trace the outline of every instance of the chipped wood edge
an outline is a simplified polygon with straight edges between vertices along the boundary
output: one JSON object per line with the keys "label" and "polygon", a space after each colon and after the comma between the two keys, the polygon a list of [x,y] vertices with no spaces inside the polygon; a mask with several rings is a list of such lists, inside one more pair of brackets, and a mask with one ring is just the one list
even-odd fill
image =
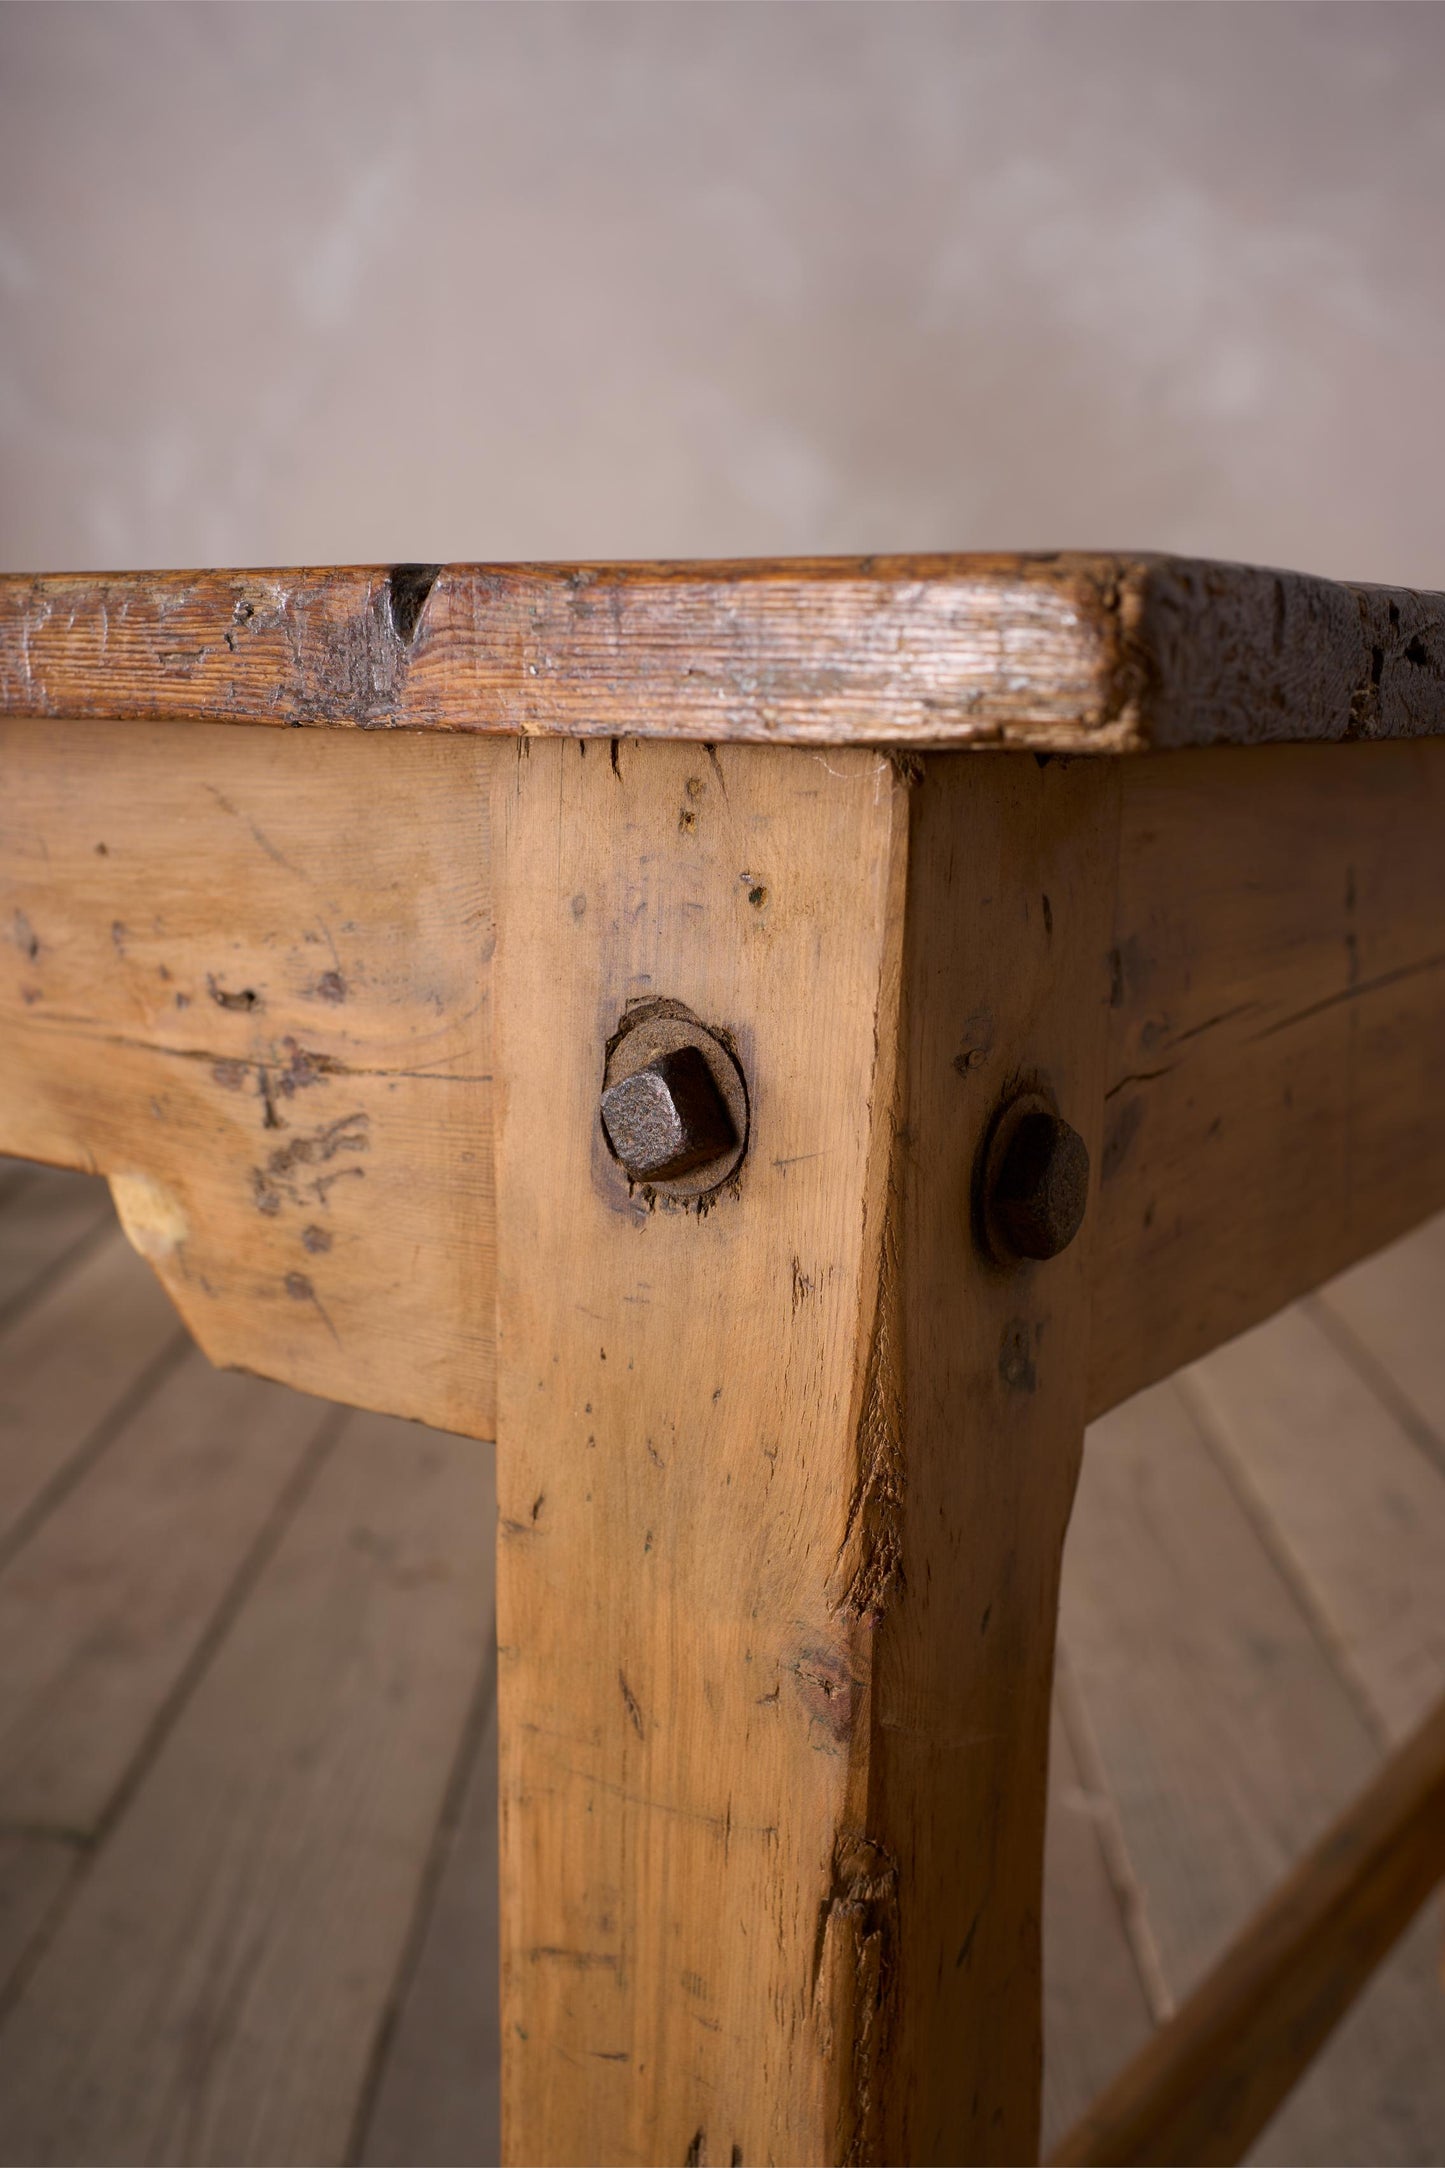
{"label": "chipped wood edge", "polygon": [[1114,753],[1188,745],[1445,733],[1445,596],[1152,554],[1059,553],[660,564],[409,565],[249,572],[149,573],[0,578],[0,714],[127,721],[175,718],[306,727],[403,728],[493,734]]}

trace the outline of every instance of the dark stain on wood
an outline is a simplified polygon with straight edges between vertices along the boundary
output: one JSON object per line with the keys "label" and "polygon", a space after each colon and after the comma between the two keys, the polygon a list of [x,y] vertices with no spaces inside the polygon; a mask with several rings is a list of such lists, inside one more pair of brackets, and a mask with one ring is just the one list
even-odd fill
{"label": "dark stain on wood", "polygon": [[[369,1150],[370,1116],[361,1109],[312,1131],[301,1133],[269,1154],[264,1167],[252,1167],[253,1198],[258,1210],[267,1215],[276,1215],[284,1201],[298,1205],[311,1201],[325,1204],[328,1178],[320,1175],[308,1181],[304,1170],[324,1165],[340,1154],[361,1154]],[[362,1175],[365,1170],[348,1168],[340,1171]]]}
{"label": "dark stain on wood", "polygon": [[845,1747],[853,1735],[855,1712],[863,1689],[843,1653],[835,1648],[811,1645],[800,1649],[783,1667],[795,1680],[799,1701],[812,1722],[819,1725],[835,1747]]}
{"label": "dark stain on wood", "polygon": [[1100,1164],[1101,1181],[1106,1182],[1117,1175],[1144,1120],[1144,1106],[1141,1097],[1135,1096],[1124,1100],[1110,1112],[1105,1132]]}
{"label": "dark stain on wood", "polygon": [[214,974],[208,974],[206,981],[207,989],[213,1002],[223,1010],[237,1012],[252,1011],[262,1005],[261,997],[254,989],[248,988],[233,990],[222,987]]}
{"label": "dark stain on wood", "polygon": [[[629,1719],[639,1739],[645,1738],[645,1727],[640,1703],[628,1682],[623,1671],[619,1668],[618,1675],[619,1686]],[[536,1507],[531,1518],[536,1519]]]}
{"label": "dark stain on wood", "polygon": [[1034,1328],[1025,1320],[1012,1320],[1005,1326],[1001,1339],[998,1366],[999,1377],[1009,1390],[1034,1393],[1038,1384],[1034,1348]]}

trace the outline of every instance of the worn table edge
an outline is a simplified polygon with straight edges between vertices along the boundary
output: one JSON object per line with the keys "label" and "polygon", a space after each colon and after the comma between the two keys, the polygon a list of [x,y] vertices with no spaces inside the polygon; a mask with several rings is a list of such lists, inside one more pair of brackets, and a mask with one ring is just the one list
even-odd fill
{"label": "worn table edge", "polygon": [[1445,595],[1167,555],[1065,552],[666,563],[352,566],[271,571],[143,572],[0,577],[0,717],[167,720],[604,738],[1114,753],[1182,746],[1423,736],[1445,733]]}

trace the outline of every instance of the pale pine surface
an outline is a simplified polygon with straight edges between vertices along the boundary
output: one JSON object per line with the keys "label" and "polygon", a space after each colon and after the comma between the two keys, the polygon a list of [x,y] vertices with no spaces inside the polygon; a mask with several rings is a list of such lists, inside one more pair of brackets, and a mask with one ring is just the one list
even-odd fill
{"label": "pale pine surface", "polygon": [[[493,2162],[496,2157],[495,1723],[490,1642],[492,1475],[490,1449],[211,1372],[178,1335],[148,1273],[115,1236],[98,1184],[0,1166],[0,2098],[0,2156],[31,2161]],[[1056,1704],[1047,1914],[1047,2130],[1056,2133],[1194,1980],[1263,1892],[1445,1684],[1445,1228],[1438,1223],[1094,1427],[1065,1567],[1064,1668]],[[1445,2014],[1439,1909],[1430,1907],[1260,2144],[1260,2160],[1425,2163],[1445,2161]]]}

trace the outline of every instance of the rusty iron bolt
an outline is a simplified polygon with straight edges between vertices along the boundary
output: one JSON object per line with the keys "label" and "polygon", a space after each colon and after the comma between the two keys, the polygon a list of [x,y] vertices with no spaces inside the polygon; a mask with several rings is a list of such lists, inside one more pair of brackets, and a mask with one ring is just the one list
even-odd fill
{"label": "rusty iron bolt", "polygon": [[675,1180],[728,1157],[740,1143],[735,1122],[704,1055],[695,1045],[684,1044],[664,1053],[605,1089],[601,1104],[602,1119],[610,1144],[632,1181],[643,1183]]}
{"label": "rusty iron bolt", "polygon": [[996,1128],[985,1171],[984,1218],[990,1245],[1000,1256],[1044,1261],[1061,1253],[1076,1237],[1085,1216],[1090,1167],[1084,1139],[1045,1101],[1032,1095],[1004,1111]]}
{"label": "rusty iron bolt", "polygon": [[628,1005],[607,1045],[600,1106],[601,1140],[634,1187],[641,1187],[650,1202],[703,1208],[706,1200],[735,1179],[746,1152],[750,1126],[749,1090],[730,1034],[705,1023],[686,1004],[672,998],[654,997]]}

